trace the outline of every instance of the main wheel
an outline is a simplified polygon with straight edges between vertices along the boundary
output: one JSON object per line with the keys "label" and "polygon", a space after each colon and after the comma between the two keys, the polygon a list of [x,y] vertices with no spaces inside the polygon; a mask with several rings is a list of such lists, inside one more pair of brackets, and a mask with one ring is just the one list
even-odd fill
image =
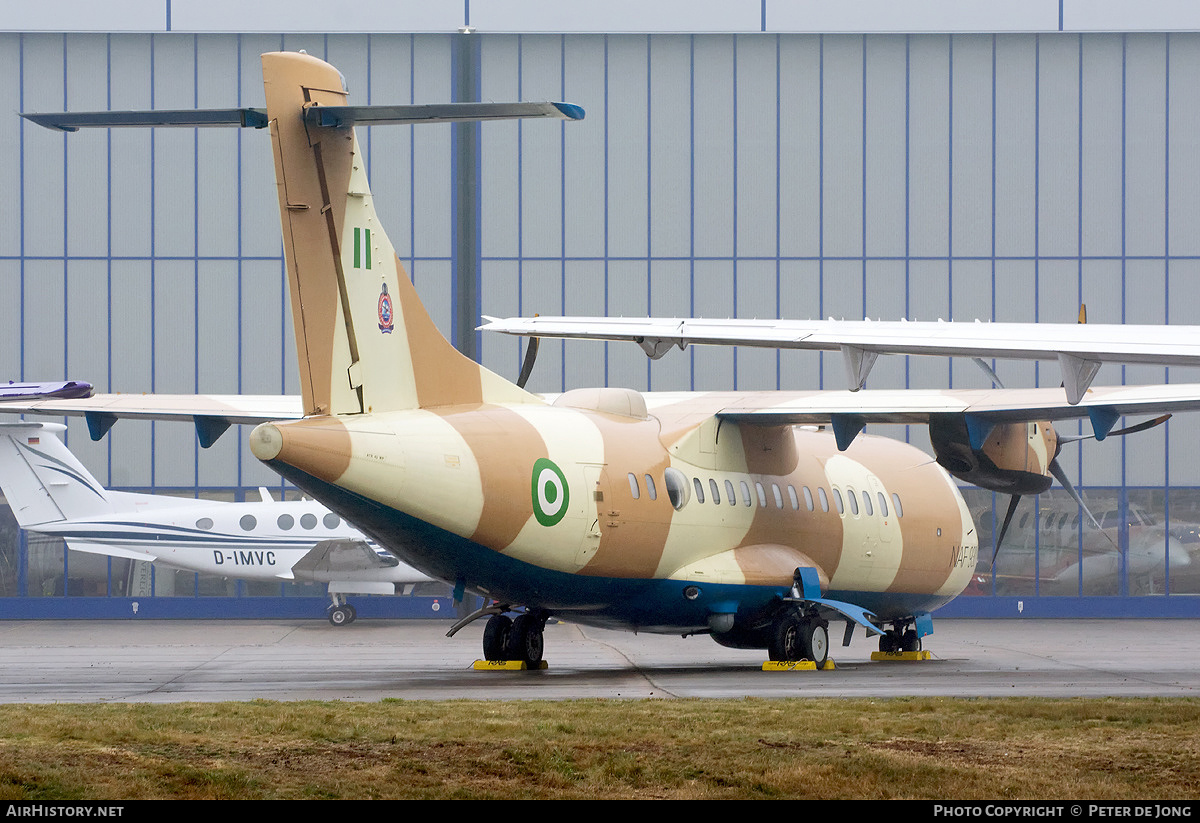
{"label": "main wheel", "polygon": [[483,637],[483,649],[484,659],[490,661],[500,661],[508,659],[507,652],[514,621],[502,614],[496,614],[489,619],[486,625]]}
{"label": "main wheel", "polygon": [[329,622],[334,626],[340,627],[348,624],[352,621],[352,617],[345,607],[338,606],[332,609],[328,615]]}
{"label": "main wheel", "polygon": [[901,642],[901,650],[905,652],[920,652],[922,647],[922,642],[915,629],[910,628],[904,632]]}
{"label": "main wheel", "polygon": [[509,640],[510,645],[508,659],[513,660],[522,660],[527,666],[534,667],[539,666],[543,658],[544,644],[543,630],[544,622],[536,617],[529,614],[523,614],[514,621]]}
{"label": "main wheel", "polygon": [[800,659],[801,618],[794,613],[787,613],[775,622],[773,627],[768,650],[770,660],[786,662]]}
{"label": "main wheel", "polygon": [[809,617],[803,624],[801,650],[801,657],[813,661],[818,669],[822,669],[828,659],[829,641],[827,627],[825,622],[816,617]]}

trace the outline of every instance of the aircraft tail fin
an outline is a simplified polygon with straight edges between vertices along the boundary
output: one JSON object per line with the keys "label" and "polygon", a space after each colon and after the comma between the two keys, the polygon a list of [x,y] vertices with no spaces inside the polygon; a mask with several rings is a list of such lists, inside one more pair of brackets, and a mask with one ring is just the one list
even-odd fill
{"label": "aircraft tail fin", "polygon": [[349,107],[343,76],[333,66],[304,53],[269,53],[262,56],[268,120],[273,145],[286,262],[299,361],[305,414],[340,414],[485,403],[540,403],[540,399],[463,356],[442,336],[427,313],[378,220],[353,123],[422,123],[526,117],[578,118],[583,111],[565,104],[451,104],[440,106]]}
{"label": "aircraft tail fin", "polygon": [[0,486],[20,526],[26,528],[72,519],[109,513],[113,510],[109,493],[84,467],[59,438],[58,433],[66,429],[61,424],[29,422],[0,423]]}

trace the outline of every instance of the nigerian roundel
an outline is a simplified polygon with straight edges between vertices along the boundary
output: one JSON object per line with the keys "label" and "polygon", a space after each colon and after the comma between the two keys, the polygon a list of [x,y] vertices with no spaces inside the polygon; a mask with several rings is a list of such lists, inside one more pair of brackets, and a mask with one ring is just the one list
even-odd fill
{"label": "nigerian roundel", "polygon": [[532,473],[531,490],[534,513],[539,523],[544,526],[554,526],[565,516],[569,501],[569,491],[565,476],[555,463],[545,458],[540,458],[534,464]]}

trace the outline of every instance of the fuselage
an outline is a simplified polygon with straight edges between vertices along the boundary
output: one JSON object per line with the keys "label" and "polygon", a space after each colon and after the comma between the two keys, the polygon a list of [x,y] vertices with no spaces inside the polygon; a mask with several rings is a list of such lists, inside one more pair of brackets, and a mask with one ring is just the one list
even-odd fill
{"label": "fuselage", "polygon": [[541,607],[581,622],[665,632],[706,630],[714,614],[733,614],[746,621],[788,592],[796,566],[815,566],[828,596],[850,600],[886,619],[930,611],[961,593],[976,565],[977,539],[969,514],[952,480],[927,454],[895,440],[863,436],[841,453],[830,434],[787,426],[737,426],[712,415],[723,404],[720,395],[681,395],[647,409],[637,392],[594,390],[568,393],[552,404],[479,405],[309,419],[260,427],[250,439],[255,454],[423,572],[501,601]]}

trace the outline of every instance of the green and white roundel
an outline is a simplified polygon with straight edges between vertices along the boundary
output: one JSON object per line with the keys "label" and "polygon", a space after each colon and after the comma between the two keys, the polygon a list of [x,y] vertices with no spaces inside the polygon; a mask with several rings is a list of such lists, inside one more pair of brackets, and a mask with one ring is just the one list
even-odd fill
{"label": "green and white roundel", "polygon": [[569,502],[569,488],[564,474],[554,462],[545,458],[540,458],[533,465],[531,490],[534,514],[540,524],[548,527],[557,524],[566,514]]}

